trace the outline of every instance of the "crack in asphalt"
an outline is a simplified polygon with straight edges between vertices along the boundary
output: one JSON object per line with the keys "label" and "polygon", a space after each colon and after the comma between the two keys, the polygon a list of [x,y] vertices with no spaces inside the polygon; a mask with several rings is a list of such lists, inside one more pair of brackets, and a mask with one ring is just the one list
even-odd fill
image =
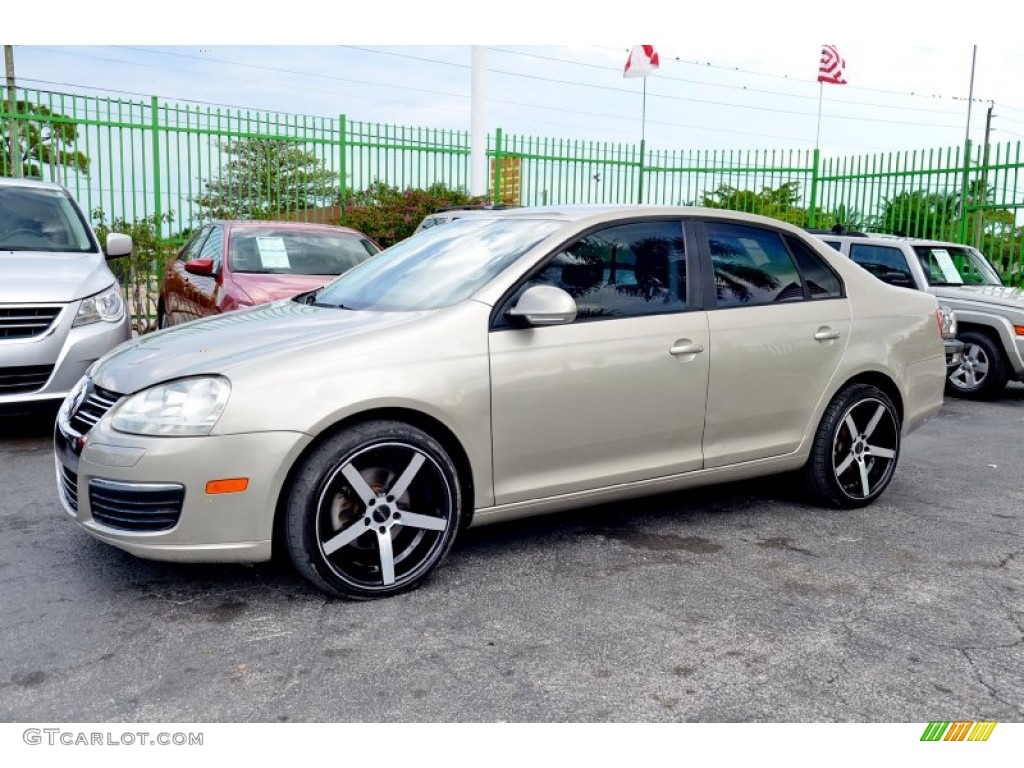
{"label": "crack in asphalt", "polygon": [[967,661],[975,678],[988,692],[990,697],[1010,708],[1023,717],[1024,717],[1024,709],[1017,705],[1000,697],[995,687],[987,683],[976,666],[967,649],[963,648],[955,648]]}

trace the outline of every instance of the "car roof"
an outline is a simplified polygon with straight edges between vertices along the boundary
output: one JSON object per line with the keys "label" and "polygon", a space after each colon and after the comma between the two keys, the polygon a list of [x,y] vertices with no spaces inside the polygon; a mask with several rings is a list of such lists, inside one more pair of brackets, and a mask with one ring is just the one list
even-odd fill
{"label": "car roof", "polygon": [[969,246],[953,242],[927,238],[919,238],[883,233],[874,233],[846,232],[838,233],[818,230],[809,232],[822,239],[835,239],[846,238],[853,242],[861,243],[872,240],[878,240],[890,243],[905,243],[910,245],[951,247],[960,248]]}
{"label": "car roof", "polygon": [[233,229],[252,227],[264,227],[271,226],[279,228],[317,230],[351,234],[363,237],[367,237],[363,232],[344,226],[314,222],[268,220],[245,220],[217,219],[207,223],[221,225]]}
{"label": "car roof", "polygon": [[63,185],[52,182],[43,181],[38,179],[17,178],[7,177],[0,177],[0,186],[4,186],[11,187],[15,186],[20,187],[30,187],[62,191],[67,192],[67,190]]}

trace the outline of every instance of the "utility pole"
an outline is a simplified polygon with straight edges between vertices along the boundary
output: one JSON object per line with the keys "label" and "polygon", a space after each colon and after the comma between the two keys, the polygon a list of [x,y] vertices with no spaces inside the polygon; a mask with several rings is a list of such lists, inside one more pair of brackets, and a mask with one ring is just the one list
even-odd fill
{"label": "utility pole", "polygon": [[9,115],[8,124],[10,175],[16,178],[21,176],[21,167],[18,137],[18,130],[17,121],[15,117],[16,103],[13,45],[4,45],[4,51],[6,78],[6,84],[8,99],[8,110]]}
{"label": "utility pole", "polygon": [[994,101],[990,101],[990,105],[987,111],[980,191],[980,207],[976,210],[974,244],[977,249],[981,250],[982,244],[983,213],[987,200],[987,175],[989,156],[991,124],[994,107]]}
{"label": "utility pole", "polygon": [[[470,164],[471,175],[470,192],[471,196],[484,196],[487,191],[486,123],[485,116],[486,94],[486,61],[485,48],[481,46],[471,46],[471,123],[470,146],[471,153]],[[497,202],[500,190],[492,190],[492,202]]]}
{"label": "utility pole", "polygon": [[968,98],[967,121],[965,136],[964,162],[959,206],[959,221],[957,242],[966,244],[967,236],[967,200],[971,145],[970,136],[970,128],[971,110],[973,99],[977,45],[973,45],[969,93]]}

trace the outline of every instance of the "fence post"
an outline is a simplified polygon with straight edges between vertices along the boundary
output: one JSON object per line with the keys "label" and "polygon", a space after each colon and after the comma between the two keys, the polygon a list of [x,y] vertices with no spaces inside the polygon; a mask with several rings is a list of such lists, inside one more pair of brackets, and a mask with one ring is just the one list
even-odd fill
{"label": "fence post", "polygon": [[490,174],[493,185],[490,197],[492,204],[503,203],[503,197],[497,200],[497,195],[501,195],[502,185],[502,154],[503,150],[502,143],[502,130],[499,126],[495,131],[495,149],[493,163],[494,173]]}
{"label": "fence post", "polygon": [[645,139],[641,138],[640,144],[638,170],[638,181],[637,204],[643,205],[644,166]]}
{"label": "fence post", "polygon": [[160,186],[161,169],[159,151],[159,135],[158,100],[157,96],[151,96],[151,120],[153,141],[154,204],[156,238],[158,242],[162,239],[162,204]]}
{"label": "fence post", "polygon": [[339,158],[340,192],[340,197],[339,204],[343,214],[347,196],[347,124],[345,114],[339,114],[339,150],[340,154]]}
{"label": "fence post", "polygon": [[819,164],[819,149],[816,147],[813,151],[811,186],[810,194],[808,226],[812,228],[815,227],[817,218],[817,202],[818,186]]}
{"label": "fence post", "polygon": [[968,229],[967,225],[968,221],[968,193],[969,183],[968,183],[970,163],[971,141],[969,138],[965,141],[965,150],[963,171],[959,205],[960,220],[959,221],[957,243],[966,244],[967,240]]}

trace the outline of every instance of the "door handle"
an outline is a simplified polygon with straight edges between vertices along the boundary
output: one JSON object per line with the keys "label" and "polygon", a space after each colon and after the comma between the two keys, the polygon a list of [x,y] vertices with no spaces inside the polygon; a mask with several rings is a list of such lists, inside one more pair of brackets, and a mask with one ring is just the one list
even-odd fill
{"label": "door handle", "polygon": [[688,340],[681,340],[674,345],[669,350],[670,354],[677,357],[699,353],[704,351],[704,347],[702,344],[689,342]]}
{"label": "door handle", "polygon": [[814,339],[818,341],[825,341],[834,340],[840,338],[840,332],[825,326],[827,327],[821,327],[814,335]]}

